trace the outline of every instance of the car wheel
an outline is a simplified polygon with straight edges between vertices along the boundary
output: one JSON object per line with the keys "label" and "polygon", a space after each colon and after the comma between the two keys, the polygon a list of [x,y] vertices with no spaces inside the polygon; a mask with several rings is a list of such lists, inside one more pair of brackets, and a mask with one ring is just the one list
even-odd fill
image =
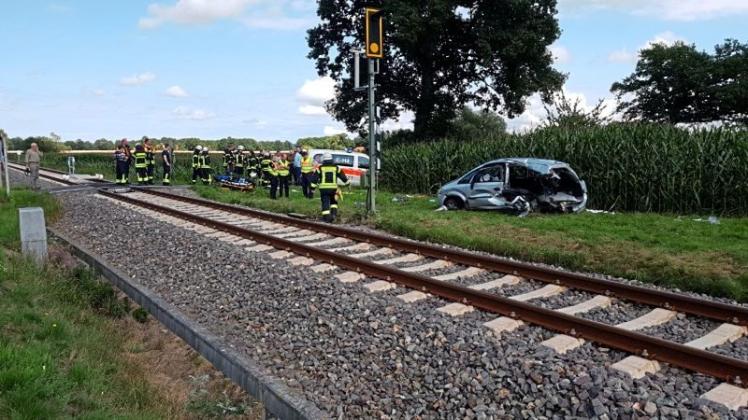
{"label": "car wheel", "polygon": [[455,210],[459,210],[464,208],[464,203],[459,198],[453,197],[449,197],[444,200],[444,205],[449,211]]}

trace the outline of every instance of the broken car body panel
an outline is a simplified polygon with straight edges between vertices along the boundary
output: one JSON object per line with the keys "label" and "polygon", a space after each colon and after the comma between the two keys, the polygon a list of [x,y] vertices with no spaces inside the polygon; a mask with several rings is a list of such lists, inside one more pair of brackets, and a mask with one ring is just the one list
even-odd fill
{"label": "broken car body panel", "polygon": [[529,158],[507,158],[487,162],[471,170],[461,177],[442,186],[438,194],[440,204],[451,210],[461,208],[472,209],[499,210],[522,214],[537,210],[547,212],[575,213],[583,210],[586,206],[588,197],[586,183],[580,179],[567,163],[552,160]]}

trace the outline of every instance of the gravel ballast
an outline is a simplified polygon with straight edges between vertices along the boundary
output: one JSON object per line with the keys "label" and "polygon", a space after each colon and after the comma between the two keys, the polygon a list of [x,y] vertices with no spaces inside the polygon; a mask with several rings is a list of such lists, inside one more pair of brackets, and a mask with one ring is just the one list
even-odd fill
{"label": "gravel ballast", "polygon": [[[480,323],[491,316],[478,312],[458,319],[434,312],[434,307],[446,303],[433,299],[415,304],[403,303],[389,294],[369,294],[360,283],[342,284],[330,276],[290,265],[162,222],[86,194],[61,194],[65,212],[57,227],[183,311],[188,316],[222,337],[334,417],[455,418],[554,418],[575,417],[626,418],[635,416],[748,418],[748,411],[731,412],[721,407],[703,402],[698,397],[718,384],[717,380],[667,367],[641,380],[633,380],[608,368],[627,355],[588,343],[565,355],[555,355],[539,345],[554,333],[529,325],[496,339]],[[624,305],[615,316],[600,315],[609,309],[590,312],[589,317],[622,322],[646,313],[650,308]],[[577,303],[581,296],[568,292],[554,299],[553,307]]]}

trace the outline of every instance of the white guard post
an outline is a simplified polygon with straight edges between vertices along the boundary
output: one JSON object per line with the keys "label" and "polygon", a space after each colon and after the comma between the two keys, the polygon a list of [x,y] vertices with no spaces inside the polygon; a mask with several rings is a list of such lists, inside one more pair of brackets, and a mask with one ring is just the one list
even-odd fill
{"label": "white guard post", "polygon": [[36,262],[41,265],[47,260],[47,235],[43,209],[38,207],[34,208],[19,208],[19,215],[20,234],[23,254],[33,257]]}

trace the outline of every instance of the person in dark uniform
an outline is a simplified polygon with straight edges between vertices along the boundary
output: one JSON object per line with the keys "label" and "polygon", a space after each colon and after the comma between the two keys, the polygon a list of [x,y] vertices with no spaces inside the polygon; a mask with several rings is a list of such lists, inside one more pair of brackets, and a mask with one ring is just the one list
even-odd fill
{"label": "person in dark uniform", "polygon": [[322,161],[322,165],[315,171],[316,177],[315,182],[311,188],[319,188],[321,200],[322,216],[324,221],[330,223],[335,221],[338,213],[338,203],[337,199],[338,185],[338,180],[342,181],[345,185],[349,184],[349,180],[339,167],[334,164],[333,158],[330,153],[324,153]]}
{"label": "person in dark uniform", "polygon": [[139,185],[144,185],[148,182],[147,165],[147,154],[143,145],[144,144],[137,144],[135,150],[134,156],[135,160],[135,165],[137,176],[137,180]]}
{"label": "person in dark uniform", "polygon": [[192,184],[196,184],[198,178],[200,174],[202,146],[197,145],[193,151],[192,164]]}
{"label": "person in dark uniform", "polygon": [[155,170],[155,158],[154,149],[150,139],[146,137],[144,140],[144,147],[146,155],[147,167],[147,178],[146,183],[150,185],[154,184],[153,183]]}
{"label": "person in dark uniform", "polygon": [[204,147],[201,155],[200,166],[201,177],[203,184],[208,185],[212,183],[212,169],[209,151],[209,147]]}
{"label": "person in dark uniform", "polygon": [[170,144],[166,144],[163,149],[161,153],[163,168],[163,176],[162,185],[170,185],[171,181],[173,165],[173,151]]}
{"label": "person in dark uniform", "polygon": [[262,185],[266,186],[270,185],[273,177],[271,174],[273,172],[272,167],[273,163],[268,152],[264,152],[262,155],[262,158],[260,162],[260,171],[262,179]]}
{"label": "person in dark uniform", "polygon": [[116,184],[121,185],[126,185],[128,181],[127,178],[127,174],[128,158],[121,143],[120,143],[114,153],[115,165],[115,170],[116,174],[115,179]]}
{"label": "person in dark uniform", "polygon": [[271,162],[269,166],[268,176],[270,177],[270,198],[275,200],[277,197],[277,193],[279,182],[279,180],[276,169],[277,163],[279,159],[278,155],[273,155]]}
{"label": "person in dark uniform", "polygon": [[261,174],[260,167],[260,160],[257,155],[255,151],[249,151],[249,155],[247,157],[245,170],[246,170],[248,175],[254,171],[258,178]]}
{"label": "person in dark uniform", "polygon": [[279,154],[278,160],[275,163],[275,169],[280,196],[288,198],[289,196],[290,170],[290,162],[288,161],[285,153]]}
{"label": "person in dark uniform", "polygon": [[308,150],[301,150],[301,156],[302,156],[300,165],[301,175],[301,183],[303,195],[308,198],[312,199],[314,195],[311,186],[314,182],[314,162],[312,158],[308,154]]}
{"label": "person in dark uniform", "polygon": [[234,179],[237,180],[243,179],[245,176],[245,165],[244,146],[242,145],[238,145],[234,153],[233,161],[234,169]]}
{"label": "person in dark uniform", "polygon": [[222,164],[225,176],[231,177],[233,173],[234,169],[235,161],[235,149],[233,143],[229,143],[227,147],[224,150],[223,159]]}
{"label": "person in dark uniform", "polygon": [[125,138],[120,143],[123,149],[125,156],[125,163],[123,167],[124,172],[125,176],[125,180],[124,184],[129,184],[129,174],[130,166],[133,161],[133,157],[132,152],[127,139]]}

